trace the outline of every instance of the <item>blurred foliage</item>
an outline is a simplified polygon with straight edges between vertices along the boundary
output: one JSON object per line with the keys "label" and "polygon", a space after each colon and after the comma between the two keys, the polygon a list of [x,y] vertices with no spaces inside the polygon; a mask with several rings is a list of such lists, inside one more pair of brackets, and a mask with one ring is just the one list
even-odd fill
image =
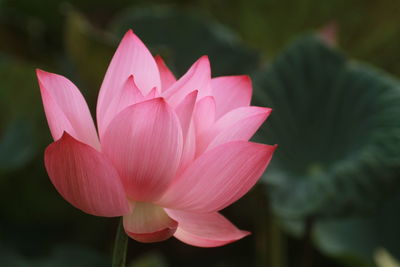
{"label": "blurred foliage", "polygon": [[[178,76],[184,74],[191,64],[203,55],[208,55],[212,63],[213,75],[222,75],[246,73],[258,67],[259,57],[257,53],[245,47],[231,31],[197,11],[191,10],[185,12],[163,7],[156,8],[129,8],[116,15],[110,26],[109,32],[104,32],[91,26],[81,15],[72,9],[67,13],[65,47],[84,84],[91,88],[99,88],[105,70],[119,38],[129,29],[133,28],[136,33],[154,54],[160,54]],[[87,93],[91,99],[95,99],[97,91],[91,90]],[[225,60],[218,60],[221,56]]]}
{"label": "blurred foliage", "polygon": [[379,211],[371,216],[345,218],[325,221],[320,221],[316,226],[315,238],[321,249],[326,252],[342,260],[351,259],[355,261],[367,260],[369,266],[373,266],[374,253],[378,248],[383,247],[392,254],[396,258],[400,258],[400,249],[399,245],[400,235],[400,231],[398,227],[400,224],[400,216],[398,212],[395,212],[398,208],[400,204],[400,193],[397,189],[397,194],[389,199],[381,208]]}
{"label": "blurred foliage", "polygon": [[134,30],[149,47],[154,54],[160,54],[173,68],[175,73],[179,76],[183,75],[191,64],[197,60],[201,55],[208,55],[212,64],[213,76],[229,75],[247,73],[257,68],[258,62],[258,57],[257,53],[247,48],[240,42],[235,34],[205,14],[196,10],[192,10],[188,9],[181,11],[175,9],[159,7],[160,8],[133,8],[124,10],[122,14],[117,15],[115,19],[110,26],[110,30],[120,36],[129,28],[133,28]]}
{"label": "blurred foliage", "polygon": [[31,88],[35,80],[33,69],[30,65],[10,57],[0,54],[0,103],[1,107],[0,122],[0,172],[12,170],[22,166],[30,161],[37,152],[37,141],[41,139],[36,135],[36,129],[37,125],[35,124],[42,115],[38,105],[40,97]]}
{"label": "blurred foliage", "polygon": [[25,164],[30,161],[33,157],[36,150],[35,143],[33,139],[32,127],[30,121],[16,120],[12,122],[4,132],[1,140],[0,141],[0,170],[5,171],[15,169]]}
{"label": "blurred foliage", "polygon": [[[394,203],[388,197],[395,195],[400,182],[399,176],[400,158],[400,125],[398,120],[400,109],[400,83],[386,74],[367,65],[347,60],[343,55],[315,36],[305,36],[290,45],[264,70],[259,71],[255,77],[257,90],[255,91],[256,103],[274,108],[274,113],[260,135],[267,140],[279,144],[280,148],[269,168],[265,180],[268,184],[268,191],[274,210],[284,220],[313,218],[317,220],[317,229],[318,243],[322,250],[333,255],[339,255],[353,266],[362,266],[366,262],[372,262],[373,250],[382,245],[391,250],[397,249],[400,236],[394,226],[395,204],[387,209],[387,217],[373,214],[381,209],[383,202]],[[351,219],[340,217],[363,215],[368,217]],[[381,223],[393,223],[392,227],[377,225],[376,219]],[[387,236],[383,235],[383,229],[390,229]]]}
{"label": "blurred foliage", "polygon": [[127,266],[130,267],[167,267],[168,265],[166,262],[165,258],[159,253],[155,252],[150,252],[150,253],[143,255],[139,258],[133,261]]}
{"label": "blurred foliage", "polygon": [[62,245],[53,249],[52,253],[47,257],[33,261],[29,260],[25,258],[21,255],[7,248],[2,248],[0,254],[0,258],[2,261],[2,266],[13,267],[55,267],[53,266],[62,267],[71,267],[69,266],[82,267],[92,266],[105,267],[110,265],[106,263],[108,260],[103,256],[92,250],[86,247],[83,247],[76,244],[72,244],[68,245]]}
{"label": "blurred foliage", "polygon": [[[256,73],[255,103],[274,107],[274,112],[257,138],[267,143],[278,143],[280,147],[266,176],[269,202],[261,186],[224,212],[240,227],[252,231],[254,235],[225,247],[207,250],[186,246],[175,240],[147,245],[130,242],[129,266],[262,266],[271,261],[274,267],[299,266],[303,243],[279,231],[276,219],[268,207],[270,203],[285,227],[301,235],[304,217],[317,216],[314,235],[316,247],[334,259],[330,260],[316,252],[315,266],[374,266],[374,253],[382,246],[395,258],[400,258],[398,206],[399,128],[398,116],[400,105],[397,81],[371,66],[348,60],[347,56],[372,64],[400,76],[400,29],[398,22],[400,3],[396,0],[279,1],[275,0],[190,1],[100,0],[68,0],[62,1],[0,0],[0,163],[0,261],[2,266],[105,266],[109,264],[111,247],[116,227],[116,220],[93,217],[74,209],[60,197],[52,186],[43,167],[43,151],[51,139],[45,120],[34,72],[36,67],[65,75],[80,88],[94,111],[97,93],[108,64],[121,36],[128,28],[132,28],[155,54],[161,54],[178,77],[202,54],[210,55],[214,76]],[[320,28],[331,22],[336,23],[341,52],[326,45],[314,37],[307,36],[285,47],[301,34]],[[385,267],[375,256],[375,262],[381,267]],[[260,70],[260,61],[268,64]]]}
{"label": "blurred foliage", "polygon": [[396,0],[384,0],[380,1],[364,0],[340,0],[330,1],[308,0],[295,1],[291,0],[285,1],[271,0],[261,1],[257,0],[251,1],[233,0],[228,3],[225,1],[199,0],[199,5],[206,9],[221,21],[229,25],[234,29],[238,31],[240,35],[255,47],[265,52],[268,58],[277,54],[296,34],[305,32],[311,29],[318,29],[330,22],[337,23],[339,31],[339,41],[342,49],[357,59],[366,60],[395,74],[400,75],[400,56],[398,52],[400,45],[400,29],[398,25],[398,15],[400,11],[400,3]]}
{"label": "blurred foliage", "polygon": [[381,248],[377,250],[376,250],[374,254],[374,258],[376,263],[378,267],[400,267],[400,263],[395,259],[393,257],[386,249]]}
{"label": "blurred foliage", "polygon": [[274,158],[267,176],[272,204],[277,213],[284,217],[329,216],[369,212],[379,206],[379,201],[400,185],[400,120],[400,83],[380,72],[366,65],[347,60],[342,54],[325,44],[316,37],[311,36],[301,38],[286,49],[264,70],[260,71],[255,78],[257,89],[255,93],[257,103],[274,108],[274,114],[265,125],[263,135],[265,141],[279,144],[280,148]]}

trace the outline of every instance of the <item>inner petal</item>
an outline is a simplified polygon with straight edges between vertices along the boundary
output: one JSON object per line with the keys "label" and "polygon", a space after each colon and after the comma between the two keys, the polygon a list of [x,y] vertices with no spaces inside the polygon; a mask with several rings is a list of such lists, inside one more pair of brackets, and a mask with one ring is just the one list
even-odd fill
{"label": "inner petal", "polygon": [[123,222],[124,228],[128,236],[137,241],[145,243],[158,242],[163,241],[171,237],[175,232],[178,225],[176,221],[170,218],[162,207],[153,204],[148,202],[136,202],[135,207],[131,213],[123,217]]}

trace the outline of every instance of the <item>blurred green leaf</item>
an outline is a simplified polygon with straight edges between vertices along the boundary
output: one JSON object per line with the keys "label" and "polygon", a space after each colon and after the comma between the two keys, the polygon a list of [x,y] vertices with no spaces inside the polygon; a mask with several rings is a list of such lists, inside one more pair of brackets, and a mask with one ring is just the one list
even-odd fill
{"label": "blurred green leaf", "polygon": [[67,17],[65,29],[65,43],[66,51],[78,73],[78,77],[82,80],[84,86],[80,86],[80,90],[86,95],[91,107],[94,107],[99,89],[112,55],[117,43],[112,41],[111,36],[105,34],[90,25],[83,16],[73,9],[69,9],[67,13]]}
{"label": "blurred green leaf", "polygon": [[36,263],[32,266],[43,267],[55,267],[53,266],[62,267],[68,267],[72,266],[77,267],[91,267],[89,266],[98,267],[106,267],[110,265],[107,259],[95,251],[89,248],[75,244],[69,245],[61,245],[55,248],[50,257],[36,261]]}
{"label": "blurred green leaf", "polygon": [[400,267],[400,263],[385,249],[384,248],[380,248],[375,251],[374,256],[375,261],[378,267]]}
{"label": "blurred green leaf", "polygon": [[167,267],[168,265],[166,262],[165,258],[160,253],[156,252],[153,252],[142,255],[133,261],[127,266],[132,267]]}
{"label": "blurred green leaf", "polygon": [[0,123],[0,170],[2,171],[15,169],[29,162],[35,154],[37,150],[39,141],[36,134],[36,127],[44,120],[37,115],[42,112],[40,100],[40,96],[36,80],[34,76],[34,68],[24,62],[0,55],[0,104],[1,108]]}
{"label": "blurred green leaf", "polygon": [[24,257],[9,247],[8,246],[0,245],[0,261],[2,265],[2,266],[13,267],[26,267],[30,266],[29,264]]}
{"label": "blurred green leaf", "polygon": [[0,247],[0,259],[2,266],[13,267],[67,267],[73,266],[76,267],[105,267],[109,266],[107,259],[92,249],[78,244],[64,244],[55,246],[50,255],[47,255],[38,259],[37,257],[32,258],[23,256],[10,248],[6,248]]}
{"label": "blurred green leaf", "polygon": [[16,120],[9,124],[8,127],[3,135],[0,139],[0,170],[2,171],[14,169],[24,165],[32,159],[36,151],[35,141],[34,139],[32,125],[28,121],[20,120]]}
{"label": "blurred green leaf", "polygon": [[247,73],[257,67],[259,60],[258,54],[243,45],[235,34],[215,21],[207,15],[195,10],[183,10],[168,8],[161,6],[153,8],[133,8],[127,9],[119,15],[118,14],[110,26],[111,31],[121,37],[130,27],[137,34],[150,49],[153,54],[158,54],[162,55],[168,64],[175,69],[177,74],[182,75],[193,62],[203,55],[209,55],[212,65],[213,75],[227,75]]}
{"label": "blurred green leaf", "polygon": [[310,215],[345,215],[353,212],[362,213],[371,211],[400,184],[399,174],[400,168],[400,92],[399,83],[383,73],[368,66],[347,60],[343,55],[326,45],[316,37],[310,35],[300,39],[290,46],[270,65],[256,75],[256,87],[255,96],[257,104],[272,107],[274,112],[262,132],[265,141],[269,143],[279,143],[279,148],[272,162],[266,178],[274,210],[282,217],[302,217]]}
{"label": "blurred green leaf", "polygon": [[318,29],[333,21],[337,23],[338,27],[340,45],[354,57],[371,62],[384,69],[396,74],[400,74],[400,57],[398,50],[400,43],[400,29],[398,25],[398,15],[400,11],[400,2],[393,0],[383,0],[379,1],[367,0],[346,0],[324,1],[315,0],[283,1],[272,0],[264,1],[254,1],[232,0],[228,5],[225,1],[199,0],[199,4],[222,22],[228,25],[242,36],[245,40],[261,50],[269,57],[278,54],[284,44],[290,41],[297,35],[312,29]]}
{"label": "blurred green leaf", "polygon": [[359,262],[355,265],[348,264],[348,266],[373,266],[374,254],[378,248],[383,247],[397,259],[400,255],[400,248],[397,243],[400,239],[400,230],[398,226],[400,223],[400,216],[398,212],[398,208],[400,204],[400,195],[398,192],[394,197],[390,198],[381,208],[377,213],[367,216],[321,221],[316,225],[315,234],[315,239],[319,247],[324,253],[337,258],[341,261],[349,263]]}
{"label": "blurred green leaf", "polygon": [[40,106],[40,96],[37,83],[35,76],[35,71],[34,67],[20,60],[0,54],[0,102],[2,113],[0,117],[2,123],[12,120],[13,118],[28,115],[33,118],[43,111],[37,108]]}

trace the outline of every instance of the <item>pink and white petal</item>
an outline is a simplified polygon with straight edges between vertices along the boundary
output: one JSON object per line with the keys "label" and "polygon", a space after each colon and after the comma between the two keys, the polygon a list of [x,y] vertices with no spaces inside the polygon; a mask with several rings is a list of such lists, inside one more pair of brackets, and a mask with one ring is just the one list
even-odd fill
{"label": "pink and white petal", "polygon": [[216,105],[214,97],[210,96],[208,96],[199,100],[196,104],[194,112],[193,117],[194,122],[196,131],[197,139],[205,132],[214,124],[215,120]]}
{"label": "pink and white petal", "polygon": [[217,147],[205,153],[199,157],[190,165],[186,169],[181,176],[174,181],[166,192],[157,203],[162,206],[174,209],[180,209],[195,212],[213,212],[221,210],[234,202],[240,198],[252,188],[265,170],[270,161],[276,146],[272,146],[242,141],[235,141]]}
{"label": "pink and white petal", "polygon": [[197,153],[200,154],[217,146],[227,142],[243,140],[244,141],[248,141],[265,121],[271,113],[272,109],[260,107],[251,106],[249,107],[241,107],[231,111],[226,114],[221,118],[211,127],[206,132],[199,141]]}
{"label": "pink and white petal", "polygon": [[240,76],[226,76],[214,78],[211,81],[211,85],[214,98],[215,97],[217,109],[216,114],[217,119],[231,110],[244,106],[249,106],[250,104],[252,93],[252,83],[250,77],[246,75]]}
{"label": "pink and white petal", "polygon": [[194,159],[195,155],[196,147],[196,136],[194,128],[193,121],[192,121],[189,126],[189,127],[184,143],[182,154],[181,162],[177,171],[175,178],[177,178],[186,168]]}
{"label": "pink and white petal", "polygon": [[177,222],[168,216],[168,215],[163,208],[154,205],[150,203],[142,202],[137,202],[133,211],[129,214],[123,217],[123,223],[125,231],[131,238],[137,241],[145,243],[158,242],[163,241],[171,237],[175,233],[177,226]]}
{"label": "pink and white petal", "polygon": [[225,245],[241,239],[251,233],[249,232],[240,230],[231,223],[230,221],[220,214],[216,212],[212,213],[196,213],[167,209],[166,210],[169,216],[178,222],[178,227],[174,235],[179,240],[187,244],[200,247],[216,247]]}
{"label": "pink and white petal", "polygon": [[157,64],[160,73],[161,85],[161,92],[163,92],[169,88],[172,84],[176,82],[176,79],[174,75],[171,71],[167,66],[161,56],[158,55],[154,57]]}
{"label": "pink and white petal", "polygon": [[135,83],[144,96],[153,88],[161,88],[161,83],[158,68],[154,59],[150,52],[138,37],[130,29],[124,36],[113,57],[104,78],[100,91],[97,106],[97,118],[99,127],[103,132],[105,127],[104,125],[103,118],[105,115],[113,98],[119,96],[128,77],[132,75],[135,77]]}
{"label": "pink and white petal", "polygon": [[162,98],[157,98],[136,104],[127,108],[118,114],[110,124],[102,139],[102,150],[110,159],[116,167],[129,197],[135,201],[150,201],[160,196],[165,190],[174,176],[179,164],[181,158],[183,142],[182,137],[182,133],[179,120],[174,112]]}
{"label": "pink and white petal", "polygon": [[187,95],[182,101],[175,109],[175,111],[180,121],[184,140],[186,139],[186,137],[190,122],[191,122],[192,118],[193,111],[195,106],[198,93],[197,89]]}
{"label": "pink and white petal", "polygon": [[211,75],[210,64],[209,60],[207,56],[203,56],[193,64],[186,74],[173,84],[162,94],[168,101],[171,105],[175,107],[182,101],[184,97],[190,93],[195,90],[199,90],[198,97],[199,99],[205,96],[211,95]]}
{"label": "pink and white petal", "polygon": [[114,98],[111,102],[107,111],[103,118],[103,128],[101,129],[100,136],[102,137],[109,124],[116,115],[123,110],[128,107],[136,103],[144,101],[145,98],[140,91],[135,83],[133,75],[131,75],[126,81],[123,86],[123,88],[120,95],[114,97]]}
{"label": "pink and white petal", "polygon": [[50,73],[37,69],[36,72],[38,79],[45,112],[51,133],[54,140],[58,140],[62,135],[64,131],[67,131],[77,139],[97,149],[99,148],[99,142],[94,124],[89,110],[85,100],[77,87],[70,81],[64,77],[56,74]]}
{"label": "pink and white petal", "polygon": [[45,152],[45,163],[46,169],[53,184],[59,193],[70,203],[77,208],[89,214],[107,217],[121,216],[130,212],[130,208],[126,196],[125,192],[117,172],[107,158],[95,149],[71,137],[68,133],[64,133],[62,138],[48,146]]}
{"label": "pink and white petal", "polygon": [[148,100],[158,97],[160,97],[160,95],[156,87],[155,87],[145,96],[144,100]]}

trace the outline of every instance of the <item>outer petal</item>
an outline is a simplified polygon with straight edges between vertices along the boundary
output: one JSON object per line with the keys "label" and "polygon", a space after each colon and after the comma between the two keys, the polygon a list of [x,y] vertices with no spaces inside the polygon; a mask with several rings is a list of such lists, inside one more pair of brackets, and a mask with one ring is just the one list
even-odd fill
{"label": "outer petal", "polygon": [[124,216],[123,221],[124,227],[126,232],[129,236],[137,241],[146,243],[163,241],[169,238],[173,235],[176,230],[177,226],[177,222],[169,217],[163,208],[154,205],[150,203],[135,203],[135,208],[132,213]]}
{"label": "outer petal", "polygon": [[232,141],[237,141],[239,140],[248,141],[265,121],[273,109],[260,107],[251,106],[249,107],[241,107],[229,112],[222,117],[214,124],[206,129],[205,132],[200,135],[198,139],[198,145],[196,153],[198,155],[219,145]]}
{"label": "outer petal", "polygon": [[220,210],[224,208],[237,200],[251,189],[265,170],[269,162],[276,147],[267,145],[242,141],[236,141],[219,146],[214,149],[207,152],[196,159],[170,187],[164,195],[157,203],[165,207],[176,209],[181,209],[195,212],[212,212]]}
{"label": "outer petal", "polygon": [[185,75],[181,77],[178,81],[171,85],[169,89],[163,93],[163,96],[167,98],[168,102],[173,106],[177,106],[181,102],[183,98],[191,92],[195,90],[199,90],[198,97],[201,98],[211,94],[211,86],[210,88],[211,76],[210,63],[207,56],[202,56],[199,60],[195,62]]}
{"label": "outer petal", "polygon": [[157,55],[155,58],[160,74],[161,82],[161,91],[163,92],[169,88],[172,84],[176,82],[176,79],[174,75],[171,71],[166,65],[164,61],[161,57],[162,56]]}
{"label": "outer petal", "polygon": [[250,232],[238,230],[232,223],[219,213],[195,213],[166,209],[169,216],[178,222],[178,228],[174,235],[176,238],[183,242],[194,246],[203,247],[218,247],[238,240],[250,234]]}
{"label": "outer petal", "polygon": [[102,148],[117,168],[128,194],[132,200],[139,201],[150,201],[160,196],[166,189],[174,175],[180,162],[183,142],[181,129],[178,118],[165,101],[161,97],[136,104],[119,113],[110,124],[102,140]]}
{"label": "outer petal", "polygon": [[36,71],[39,83],[44,107],[48,123],[54,140],[58,140],[62,135],[64,131],[68,131],[72,135],[79,140],[95,148],[99,148],[99,143],[95,127],[87,105],[81,93],[73,83],[64,77],[59,75],[46,72],[39,69]]}
{"label": "outer petal", "polygon": [[134,75],[136,84],[144,96],[153,88],[161,88],[160,76],[159,75],[158,68],[153,57],[141,40],[130,30],[124,36],[113,57],[107,71],[100,90],[97,106],[97,116],[99,128],[104,130],[103,119],[113,98],[120,95],[120,94],[123,89],[123,85],[130,75]]}
{"label": "outer petal", "polygon": [[249,106],[251,100],[252,90],[252,83],[250,77],[246,75],[240,76],[230,76],[218,77],[211,80],[211,84],[213,95],[215,98],[217,105],[217,109],[216,114],[217,118],[230,111],[239,107],[244,106]]}
{"label": "outer petal", "polygon": [[75,207],[89,214],[108,217],[119,216],[129,213],[129,205],[119,177],[116,171],[110,162],[99,152],[91,147],[76,140],[65,132],[61,139],[53,143],[46,149],[45,156],[45,166],[52,182],[60,194]]}

